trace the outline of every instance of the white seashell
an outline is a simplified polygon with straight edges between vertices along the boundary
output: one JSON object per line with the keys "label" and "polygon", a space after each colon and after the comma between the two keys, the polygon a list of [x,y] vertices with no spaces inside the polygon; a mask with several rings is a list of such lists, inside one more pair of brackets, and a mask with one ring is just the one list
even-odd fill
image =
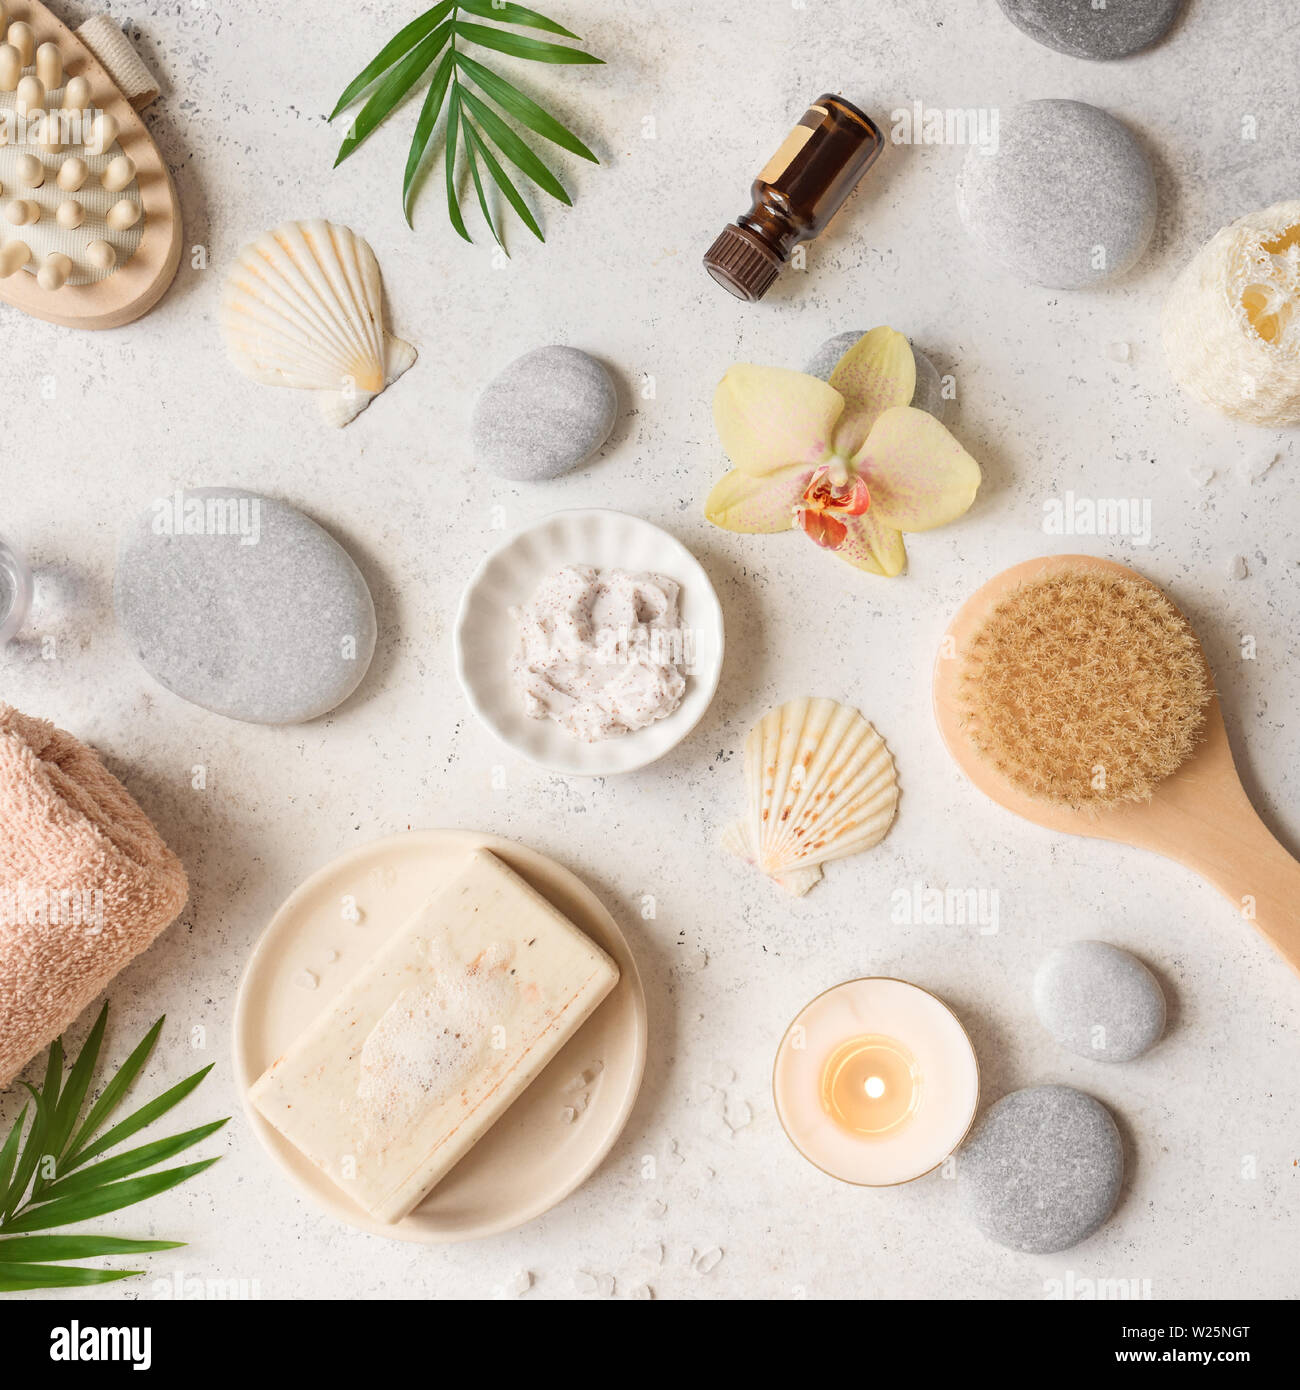
{"label": "white seashell", "polygon": [[899,792],[895,764],[882,738],[858,711],[826,698],[795,699],[768,713],[749,733],[744,748],[744,768],[748,805],[746,817],[724,831],[723,846],[756,866],[795,896],[805,894],[822,876],[822,864],[873,848],[886,836],[895,815]]}
{"label": "white seashell", "polygon": [[1170,290],[1163,313],[1162,334],[1171,374],[1195,398],[1237,420],[1272,428],[1300,423],[1300,200],[1292,200],[1243,217],[1216,233],[1186,266]]}
{"label": "white seashell", "polygon": [[415,348],[385,332],[379,265],[368,243],[347,228],[320,220],[285,223],[243,249],[226,282],[220,318],[229,354],[239,370],[263,384],[321,391],[321,407],[328,424],[344,426],[416,361]]}

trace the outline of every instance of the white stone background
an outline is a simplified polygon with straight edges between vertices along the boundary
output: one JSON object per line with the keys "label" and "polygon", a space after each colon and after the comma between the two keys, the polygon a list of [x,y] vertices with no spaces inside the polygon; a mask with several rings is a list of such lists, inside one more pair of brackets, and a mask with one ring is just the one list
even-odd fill
{"label": "white stone background", "polygon": [[[608,66],[521,72],[597,149],[601,168],[559,156],[576,207],[543,206],[545,247],[514,225],[508,265],[454,237],[433,182],[408,232],[398,204],[411,107],[337,173],[327,113],[345,82],[416,9],[411,3],[323,1],[300,14],[256,0],[113,4],[159,69],[167,90],[148,120],[176,177],[189,243],[207,250],[148,318],[120,332],[80,336],[4,311],[8,395],[0,529],[24,541],[40,574],[41,603],[26,638],[2,655],[3,697],[99,747],[187,863],[193,894],[181,920],[112,985],[114,1058],[164,1009],[169,1023],[148,1077],[158,1089],[207,1060],[216,1069],[178,1118],[236,1117],[204,1150],[226,1158],[198,1180],[101,1227],[190,1241],[103,1297],[152,1298],[154,1277],[249,1279],[267,1296],[493,1297],[530,1271],[533,1297],[573,1297],[578,1272],[614,1275],[616,1297],[648,1284],[657,1297],[1043,1297],[1052,1278],[1136,1278],[1158,1296],[1262,1297],[1300,1294],[1300,982],[1212,889],[1176,865],[1108,844],[1060,838],[1015,820],[970,789],[948,758],[930,717],[929,665],[949,614],[1003,565],[1064,547],[1135,561],[1186,609],[1204,639],[1245,783],[1274,833],[1299,848],[1296,451],[1287,437],[1231,425],[1179,395],[1162,363],[1157,314],[1172,277],[1202,241],[1232,218],[1297,192],[1293,94],[1277,74],[1294,69],[1300,35],[1287,0],[1259,0],[1246,47],[1236,7],[1192,0],[1168,41],[1121,64],[1089,65],[1035,46],[987,0],[546,1]],[[247,1128],[231,1076],[229,1037],[237,979],[263,924],[298,881],[346,848],[408,826],[477,827],[525,841],[579,872],[610,906],[634,944],[650,1002],[651,1054],[639,1105],[606,1163],[575,1196],[516,1233],[452,1248],[394,1244],[338,1226],[290,1187]],[[1034,1082],[1076,1083],[1112,1106],[1126,1139],[1128,1173],[1120,1208],[1099,1234],[1071,1252],[1032,1258],[993,1246],[961,1218],[955,1184],[938,1176],[878,1192],[839,1185],[806,1164],[783,1137],[769,1098],[772,1053],[790,1016],[827,985],[865,973],[901,974],[947,997],[973,1033],[987,1102]],[[510,528],[577,504],[639,513],[683,539],[707,566],[727,612],[728,654],[718,698],[694,735],[656,766],[609,781],[564,781],[514,759],[470,715],[451,670],[450,627],[458,599],[503,506]],[[1002,107],[1029,97],[1073,97],[1103,105],[1139,131],[1160,173],[1160,229],[1141,267],[1116,288],[1079,294],[1021,287],[967,247],[954,207],[960,149],[891,147],[835,227],[757,308],[713,287],[698,261],[794,118],[822,91],[841,91],[880,117],[908,104]],[[175,486],[249,485],[299,504],[348,546],[371,582],[383,630],[371,674],[344,709],[300,729],[246,727],[181,703],[137,668],[112,620],[115,539],[130,514]],[[713,385],[734,360],[798,365],[832,332],[884,322],[909,332],[959,384],[954,430],[985,468],[981,495],[961,524],[910,540],[911,572],[891,582],[853,572],[798,537],[731,537],[705,523],[701,501],[724,465],[709,418]],[[397,331],[419,345],[419,365],[353,426],[331,433],[308,396],[251,385],[226,363],[215,320],[222,271],[245,240],[284,219],[324,215],[356,227],[379,253]],[[832,868],[825,884],[796,902],[717,849],[718,832],[740,806],[742,737],[768,706],[810,692],[859,704],[895,750],[904,789],[898,824],[878,851]],[[607,362],[621,383],[621,420],[597,462],[550,485],[506,486],[475,467],[467,421],[479,388],[515,355],[546,342],[570,342]],[[1048,1040],[1030,1006],[1033,968],[1053,945],[1086,935],[1133,947],[1164,980],[1172,1005],[1168,1039],[1139,1063],[1110,1067],[1073,1058]],[[1153,542],[1044,536],[1043,503],[1065,491],[1152,500]],[[890,892],[914,884],[997,889],[1000,930],[891,924]],[[709,1087],[734,1072],[724,1102],[749,1124],[728,1135]],[[1248,465],[1278,447],[1284,455],[1261,482],[1247,481]],[[692,1257],[716,1246],[723,1258],[703,1275]],[[208,766],[208,791],[190,790],[190,767]]]}

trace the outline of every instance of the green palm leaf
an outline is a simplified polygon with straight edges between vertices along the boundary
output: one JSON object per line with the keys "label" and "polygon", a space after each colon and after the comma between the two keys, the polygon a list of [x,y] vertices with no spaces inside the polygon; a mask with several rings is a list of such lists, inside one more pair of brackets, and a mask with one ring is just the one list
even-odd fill
{"label": "green palm leaf", "polygon": [[554,44],[527,36],[456,19],[454,26],[456,36],[511,56],[552,64],[567,65],[602,64],[602,60],[583,50],[567,46]]}
{"label": "green palm leaf", "polygon": [[69,1157],[61,1167],[65,1172],[79,1164],[81,1148],[94,1136],[100,1126],[114,1112],[151,1053],[165,1020],[164,1014],[154,1024],[108,1083],[69,1145]]}
{"label": "green palm leaf", "polygon": [[117,1154],[67,1177],[62,1177],[41,1192],[40,1201],[52,1201],[57,1197],[76,1197],[93,1189],[166,1161],[212,1134],[230,1121],[227,1117],[167,1138],[158,1138],[151,1144],[143,1144],[138,1148],[129,1148],[125,1154]]}
{"label": "green palm leaf", "polygon": [[[57,1163],[62,1159],[79,1116],[99,1055],[107,1019],[107,1003],[101,1010],[73,1066],[52,1117],[47,1143],[48,1150]],[[37,1179],[36,1192],[47,1186],[45,1179]]]}
{"label": "green palm leaf", "polygon": [[467,89],[461,89],[461,100],[476,119],[484,135],[492,140],[509,160],[536,184],[565,205],[571,206],[571,200],[563,186],[551,171],[523,140],[513,132],[497,113]]}
{"label": "green palm leaf", "polygon": [[39,1200],[45,1201],[74,1196],[128,1176],[167,1160],[223,1127],[229,1121],[227,1117],[165,1139],[152,1142],[99,1162],[57,1181],[43,1191]]}
{"label": "green palm leaf", "polygon": [[[13,1175],[3,1214],[5,1219],[19,1207],[36,1170],[40,1158],[44,1150],[44,1138],[49,1126],[49,1108],[42,1092],[37,1091],[25,1082],[20,1082],[31,1094],[36,1105],[35,1113]],[[50,1051],[60,1050],[57,1040]],[[0,1219],[0,1229],[5,1224]]]}
{"label": "green palm leaf", "polygon": [[411,197],[417,175],[433,137],[433,133],[452,77],[455,51],[450,48],[443,56],[435,72],[418,120],[408,156],[403,185],[403,205],[408,224],[411,225]]}
{"label": "green palm leaf", "polygon": [[35,1263],[0,1264],[0,1292],[12,1292],[45,1288],[75,1287],[105,1284],[141,1274],[141,1270],[107,1270],[70,1266],[64,1267]]}
{"label": "green palm leaf", "polygon": [[492,215],[480,173],[478,156],[472,139],[467,139],[466,144],[467,159],[482,214],[494,238],[503,251],[509,255]]}
{"label": "green palm leaf", "polygon": [[467,119],[465,127],[467,138],[473,142],[476,151],[496,183],[521,219],[539,240],[544,242],[545,238],[536,219],[519,192],[473,125]]}
{"label": "green palm leaf", "polygon": [[[212,1067],[203,1068],[147,1103],[98,1138],[96,1133],[120,1103],[156,1044],[163,1020],[159,1019],[112,1077],[78,1129],[77,1125],[98,1062],[107,1022],[107,1007],[97,1018],[65,1081],[61,1040],[51,1045],[41,1090],[21,1081],[35,1104],[23,1108],[0,1149],[0,1292],[109,1283],[142,1271],[81,1268],[60,1263],[105,1255],[132,1255],[174,1248],[178,1242],[99,1236],[92,1233],[57,1236],[28,1234],[91,1219],[151,1198],[206,1170],[217,1158],[160,1171],[145,1172],[213,1134],[228,1121],[224,1119],[151,1142],[95,1163],[90,1161],[173,1108],[199,1084]],[[48,1156],[56,1161],[53,1178],[40,1172],[41,1160]]]}
{"label": "green palm leaf", "polygon": [[500,0],[460,0],[459,8],[476,15],[505,23],[536,28],[578,41],[579,36],[555,22],[536,12],[514,3],[504,3]]}
{"label": "green palm leaf", "polygon": [[45,1074],[41,1089],[42,1094],[45,1098],[48,1108],[52,1112],[57,1104],[63,1071],[63,1056],[62,1037],[60,1036],[52,1043],[48,1054]]}
{"label": "green palm leaf", "polygon": [[4,1234],[17,1234],[70,1224],[100,1216],[158,1195],[212,1166],[219,1158],[212,1158],[162,1172],[108,1184],[86,1193],[39,1204],[5,1222]]}
{"label": "green palm leaf", "polygon": [[446,189],[450,220],[458,233],[464,240],[472,242],[461,213],[456,186],[456,156],[458,136],[462,123],[459,90],[454,90],[448,106],[446,140],[444,153]]}
{"label": "green palm leaf", "polygon": [[34,1235],[28,1236],[0,1237],[0,1263],[29,1262],[41,1263],[60,1260],[73,1260],[108,1255],[145,1253],[183,1247],[183,1242],[126,1239],[117,1237],[86,1235]]}
{"label": "green palm leaf", "polygon": [[430,66],[450,38],[453,26],[448,22],[440,26],[418,44],[379,84],[360,112],[339,150],[335,163],[335,168],[352,154],[355,150],[392,111]]}
{"label": "green palm leaf", "polygon": [[24,1106],[13,1125],[3,1147],[0,1151],[0,1213],[5,1209],[9,1192],[9,1184],[12,1177],[22,1137],[24,1122],[28,1113],[28,1107]]}
{"label": "green palm leaf", "polygon": [[76,1164],[65,1165],[65,1170],[78,1166],[132,1135],[165,1113],[187,1096],[206,1076],[213,1067],[209,1064],[136,1111],[76,1155]]}
{"label": "green palm leaf", "polygon": [[[342,92],[330,119],[364,96],[366,100],[338,151],[335,166],[350,156],[434,67],[408,151],[402,181],[403,212],[411,225],[414,195],[442,118],[444,131],[444,170],[449,220],[460,237],[472,240],[465,224],[457,178],[467,165],[482,213],[495,240],[505,249],[500,221],[492,217],[482,171],[486,170],[525,225],[543,241],[541,226],[488,143],[532,182],[567,206],[572,202],[561,181],[510,122],[592,163],[599,159],[577,135],[507,79],[462,51],[469,44],[514,58],[556,65],[599,65],[602,60],[576,46],[554,43],[515,30],[530,29],[581,42],[575,33],[534,10],[503,0],[446,0],[403,28]],[[460,73],[495,104],[491,106],[460,82]],[[494,21],[489,25],[464,18],[468,16]]]}
{"label": "green palm leaf", "polygon": [[351,104],[383,73],[437,27],[453,9],[453,0],[444,0],[406,26],[398,33],[344,90],[329,118],[331,122]]}
{"label": "green palm leaf", "polygon": [[456,66],[510,114],[537,133],[575,154],[594,163],[599,163],[597,156],[575,135],[537,104],[500,76],[457,50],[455,57]]}

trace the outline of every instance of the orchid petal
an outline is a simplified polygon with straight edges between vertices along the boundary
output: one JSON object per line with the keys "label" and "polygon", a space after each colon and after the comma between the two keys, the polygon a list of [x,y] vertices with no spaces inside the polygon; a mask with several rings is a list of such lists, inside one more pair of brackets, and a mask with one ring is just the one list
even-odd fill
{"label": "orchid petal", "polygon": [[872,500],[871,517],[900,531],[919,532],[947,524],[964,514],[973,502],[981,480],[980,467],[940,422],[924,411],[900,405],[882,413],[852,463],[867,480]]}
{"label": "orchid petal", "polygon": [[794,509],[802,497],[809,475],[807,468],[795,468],[757,479],[736,469],[726,474],[712,489],[705,503],[706,516],[714,525],[733,532],[753,534],[773,533],[791,529],[795,524]]}
{"label": "orchid petal", "polygon": [[842,396],[823,381],[789,369],[742,364],[729,368],[715,392],[714,419],[724,450],[737,468],[755,478],[797,465],[816,466],[829,457],[835,424],[845,408]]}
{"label": "orchid petal", "polygon": [[879,519],[874,508],[863,516],[844,518],[847,538],[833,553],[856,567],[881,576],[894,577],[901,573],[906,565],[906,554],[902,534]]}
{"label": "orchid petal", "polygon": [[868,332],[842,357],[830,376],[830,384],[845,400],[845,409],[836,430],[835,449],[843,457],[850,458],[861,448],[877,418],[888,408],[909,405],[915,393],[915,360],[907,337],[883,325]]}
{"label": "orchid petal", "polygon": [[847,529],[844,522],[833,516],[817,510],[800,510],[796,517],[797,522],[807,536],[819,546],[834,551],[838,550],[847,538]]}

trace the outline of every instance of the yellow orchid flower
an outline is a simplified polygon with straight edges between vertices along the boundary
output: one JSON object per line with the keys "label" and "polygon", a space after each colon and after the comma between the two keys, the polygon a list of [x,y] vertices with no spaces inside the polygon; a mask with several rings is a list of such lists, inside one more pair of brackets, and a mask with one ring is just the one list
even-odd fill
{"label": "yellow orchid flower", "polygon": [[909,405],[915,391],[915,362],[907,337],[885,326],[865,334],[840,360],[827,383],[793,370],[740,364],[727,371],[715,394],[714,415],[720,441],[735,467],[714,486],[706,502],[707,519],[723,529],[744,533],[772,533],[799,527],[815,542],[864,570],[889,577],[901,573],[907,560],[901,533],[929,530],[955,520],[971,506],[982,478],[978,465],[936,418]]}

